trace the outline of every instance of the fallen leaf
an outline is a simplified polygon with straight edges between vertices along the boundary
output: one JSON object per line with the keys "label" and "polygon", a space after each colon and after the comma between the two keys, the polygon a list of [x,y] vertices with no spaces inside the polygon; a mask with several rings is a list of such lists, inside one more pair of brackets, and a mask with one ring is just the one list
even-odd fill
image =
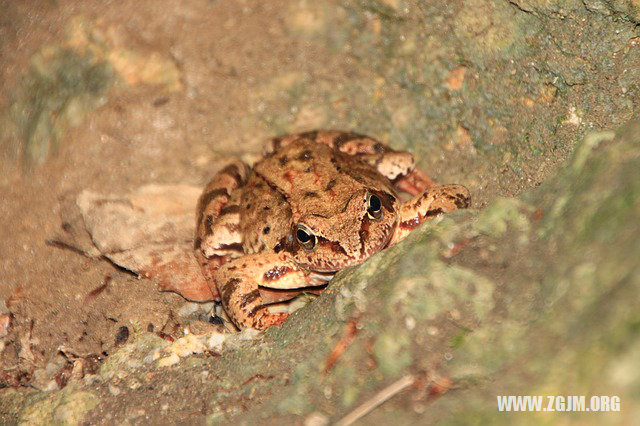
{"label": "fallen leaf", "polygon": [[7,336],[9,332],[9,330],[11,326],[11,315],[10,313],[6,313],[1,315],[0,316],[0,338]]}
{"label": "fallen leaf", "polygon": [[447,84],[448,89],[453,91],[457,91],[461,89],[463,84],[466,73],[466,68],[460,65],[450,72],[449,77]]}
{"label": "fallen leaf", "polygon": [[209,287],[193,254],[193,240],[196,204],[202,188],[186,185],[145,185],[125,195],[101,194],[86,190],[73,199],[63,200],[62,215],[62,233],[53,239],[53,243],[80,251],[91,258],[103,256],[115,264],[140,276],[153,280],[161,291],[172,291],[192,301],[202,302],[219,299],[217,290]]}

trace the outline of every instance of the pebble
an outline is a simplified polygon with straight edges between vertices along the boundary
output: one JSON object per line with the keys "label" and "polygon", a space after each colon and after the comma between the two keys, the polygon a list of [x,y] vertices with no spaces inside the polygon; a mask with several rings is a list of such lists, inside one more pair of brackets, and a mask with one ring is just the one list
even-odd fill
{"label": "pebble", "polygon": [[118,396],[121,392],[121,390],[119,388],[112,384],[109,384],[108,387],[109,392],[113,395],[116,396]]}
{"label": "pebble", "polygon": [[118,330],[116,334],[115,341],[116,346],[119,346],[123,344],[128,340],[129,336],[129,331],[128,327],[124,326],[121,326]]}
{"label": "pebble", "polygon": [[227,335],[226,334],[218,333],[213,333],[209,338],[207,342],[207,346],[211,349],[219,352],[222,350],[223,344],[226,339]]}
{"label": "pebble", "polygon": [[186,317],[198,311],[199,309],[199,304],[191,302],[189,302],[184,305],[177,311],[177,315],[180,317]]}
{"label": "pebble", "polygon": [[127,363],[128,368],[133,369],[135,369],[141,366],[142,365],[138,360],[132,359],[130,360],[128,360]]}
{"label": "pebble", "polygon": [[172,353],[172,354],[166,357],[159,360],[158,362],[158,366],[162,367],[166,367],[171,366],[176,364],[180,361],[180,357],[175,353]]}
{"label": "pebble", "polygon": [[323,414],[318,412],[313,412],[305,418],[304,422],[304,426],[325,426],[329,424],[329,420],[326,415]]}

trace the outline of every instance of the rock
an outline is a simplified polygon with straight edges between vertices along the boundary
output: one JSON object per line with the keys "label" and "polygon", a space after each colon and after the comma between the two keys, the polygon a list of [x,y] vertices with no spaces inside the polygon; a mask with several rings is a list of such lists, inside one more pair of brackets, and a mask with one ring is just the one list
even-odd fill
{"label": "rock", "polygon": [[177,364],[180,360],[179,354],[173,353],[168,356],[160,359],[157,364],[160,367],[168,367]]}
{"label": "rock", "polygon": [[161,291],[173,291],[190,300],[203,302],[215,299],[218,294],[207,285],[193,254],[194,210],[202,188],[186,185],[145,185],[127,194],[98,194],[88,190],[83,191],[77,197],[63,200],[61,212],[64,232],[53,239],[56,243],[74,248],[92,257],[104,256],[123,268],[155,281]]}
{"label": "rock", "polygon": [[[640,377],[632,374],[622,381],[611,379],[628,373],[628,361],[638,349],[636,294],[640,293],[640,183],[637,172],[640,168],[640,123],[631,123],[614,134],[598,134],[586,139],[566,166],[540,187],[516,199],[499,199],[481,211],[458,212],[416,230],[406,241],[378,255],[362,266],[341,272],[322,297],[296,313],[292,320],[266,332],[270,345],[268,360],[257,354],[251,364],[262,363],[257,369],[265,372],[269,363],[289,363],[296,370],[282,394],[272,397],[258,409],[232,418],[234,422],[250,422],[273,416],[310,415],[320,406],[333,408],[325,414],[334,422],[379,390],[406,371],[428,371],[423,392],[439,395],[432,403],[402,415],[403,423],[413,423],[423,419],[464,422],[470,411],[497,422],[503,414],[496,411],[495,394],[589,395],[594,388],[629,401],[629,411],[636,413],[633,391]],[[327,375],[318,368],[340,338],[341,318],[353,318],[359,331]],[[377,410],[366,420],[373,423],[398,421],[398,410]],[[305,348],[304,357],[290,359],[292,346]],[[535,414],[522,413],[523,418],[535,419]],[[447,393],[453,387],[465,392]]]}
{"label": "rock", "polygon": [[71,386],[49,398],[33,404],[27,407],[20,419],[20,423],[27,425],[36,425],[52,423],[64,425],[76,425],[81,423],[85,415],[97,405],[99,401],[98,397],[90,392],[82,391],[72,391]]}
{"label": "rock", "polygon": [[109,393],[114,396],[118,396],[121,392],[121,390],[116,386],[110,383],[108,386]]}

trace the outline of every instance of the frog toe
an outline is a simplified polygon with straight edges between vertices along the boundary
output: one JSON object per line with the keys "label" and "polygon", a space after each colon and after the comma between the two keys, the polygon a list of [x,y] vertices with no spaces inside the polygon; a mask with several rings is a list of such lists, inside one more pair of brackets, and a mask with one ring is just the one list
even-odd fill
{"label": "frog toe", "polygon": [[255,317],[255,322],[252,328],[260,330],[264,330],[270,327],[281,324],[289,317],[290,313],[270,313],[266,307],[261,307]]}

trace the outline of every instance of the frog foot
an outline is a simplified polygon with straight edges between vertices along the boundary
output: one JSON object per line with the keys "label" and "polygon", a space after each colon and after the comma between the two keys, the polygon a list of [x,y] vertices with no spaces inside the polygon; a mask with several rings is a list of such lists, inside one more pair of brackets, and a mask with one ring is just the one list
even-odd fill
{"label": "frog foot", "polygon": [[261,307],[259,311],[254,318],[255,321],[252,327],[258,330],[264,330],[272,326],[279,325],[283,323],[289,316],[289,313],[270,313],[266,307]]}
{"label": "frog foot", "polygon": [[395,230],[389,245],[390,247],[403,239],[413,230],[425,221],[438,215],[460,209],[465,209],[469,207],[471,200],[469,191],[465,186],[454,184],[434,186],[409,200],[401,205],[399,223]]}

